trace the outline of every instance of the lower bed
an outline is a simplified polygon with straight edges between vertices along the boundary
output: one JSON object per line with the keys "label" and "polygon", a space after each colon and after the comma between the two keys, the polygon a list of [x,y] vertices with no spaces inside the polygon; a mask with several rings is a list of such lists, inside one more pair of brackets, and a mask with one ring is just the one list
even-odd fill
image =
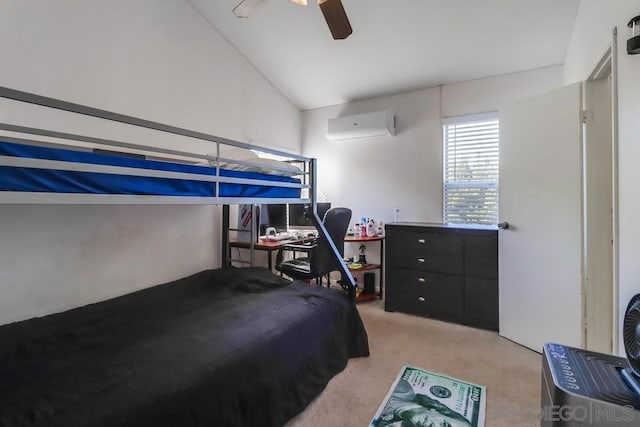
{"label": "lower bed", "polygon": [[349,358],[369,355],[367,336],[354,302],[341,291],[287,281],[262,268],[230,269],[204,271],[180,280],[62,313],[0,326],[0,426],[280,426],[304,409],[324,388],[331,377],[343,370]]}

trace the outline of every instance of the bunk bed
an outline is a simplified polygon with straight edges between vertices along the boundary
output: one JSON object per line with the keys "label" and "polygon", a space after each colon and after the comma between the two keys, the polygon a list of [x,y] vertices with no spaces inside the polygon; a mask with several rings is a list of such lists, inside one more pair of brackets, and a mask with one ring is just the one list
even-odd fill
{"label": "bunk bed", "polygon": [[[331,245],[343,277],[341,289],[331,289],[288,281],[262,268],[224,268],[199,272],[189,277],[69,311],[0,326],[0,426],[210,426],[279,426],[303,410],[324,388],[330,379],[344,368],[349,358],[369,355],[367,335],[354,303],[354,283],[336,248]],[[9,123],[0,123],[5,134],[0,139],[0,203],[63,204],[199,204],[310,203],[318,232],[327,234],[315,210],[315,160],[102,110],[0,87],[1,98],[214,143],[215,155],[194,153]],[[245,149],[255,149],[285,156],[301,166],[299,172],[292,171],[289,163],[265,166],[262,162],[226,158],[220,155],[222,145]],[[87,144],[123,151],[153,153],[157,156],[129,157],[87,148]]]}

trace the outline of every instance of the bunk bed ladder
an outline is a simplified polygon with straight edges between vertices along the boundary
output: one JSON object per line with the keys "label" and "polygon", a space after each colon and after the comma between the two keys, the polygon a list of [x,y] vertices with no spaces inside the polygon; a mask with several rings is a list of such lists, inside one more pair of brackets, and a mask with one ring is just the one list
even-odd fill
{"label": "bunk bed ladder", "polygon": [[355,299],[357,287],[355,281],[344,260],[329,234],[317,212],[317,158],[311,158],[309,164],[310,169],[309,177],[311,181],[309,198],[311,205],[312,221],[318,232],[324,237],[330,248],[338,267],[341,277],[340,284],[348,294],[350,298]]}

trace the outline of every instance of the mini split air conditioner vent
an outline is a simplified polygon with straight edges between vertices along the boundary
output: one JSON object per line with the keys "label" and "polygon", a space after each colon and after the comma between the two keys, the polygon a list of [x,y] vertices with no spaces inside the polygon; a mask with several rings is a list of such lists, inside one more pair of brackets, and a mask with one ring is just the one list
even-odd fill
{"label": "mini split air conditioner vent", "polygon": [[372,138],[384,136],[395,135],[395,114],[385,111],[361,114],[330,119],[328,122],[327,137],[332,141],[342,141],[346,140]]}

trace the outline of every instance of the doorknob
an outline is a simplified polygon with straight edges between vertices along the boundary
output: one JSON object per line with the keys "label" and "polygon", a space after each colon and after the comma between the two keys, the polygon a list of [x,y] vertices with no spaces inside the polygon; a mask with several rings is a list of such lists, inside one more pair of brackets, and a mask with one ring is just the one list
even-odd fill
{"label": "doorknob", "polygon": [[505,222],[498,223],[497,225],[499,229],[504,230],[509,229],[509,223],[505,221]]}

